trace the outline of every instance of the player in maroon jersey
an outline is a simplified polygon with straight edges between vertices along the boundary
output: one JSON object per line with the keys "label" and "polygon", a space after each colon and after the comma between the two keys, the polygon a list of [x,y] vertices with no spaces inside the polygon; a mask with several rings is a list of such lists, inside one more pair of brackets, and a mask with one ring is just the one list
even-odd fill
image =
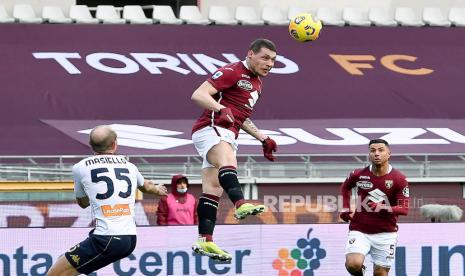
{"label": "player in maroon jersey", "polygon": [[212,237],[216,220],[219,199],[224,190],[236,208],[234,215],[236,219],[242,219],[249,215],[256,215],[264,211],[265,205],[254,205],[245,201],[236,173],[237,163],[236,157],[237,145],[236,141],[240,128],[261,142],[263,146],[264,156],[271,161],[275,160],[273,153],[278,149],[275,141],[261,132],[250,119],[254,107],[262,92],[262,83],[260,77],[265,77],[273,67],[276,57],[276,48],[273,42],[266,39],[257,39],[251,43],[245,60],[229,64],[219,69],[208,79],[197,88],[191,97],[193,101],[205,109],[201,116],[193,126],[192,135],[192,140],[199,154],[203,158],[202,173],[202,185],[203,193],[199,200],[198,208],[199,226],[199,239],[192,247],[194,252],[219,260],[226,261],[231,260],[232,256],[214,243]]}
{"label": "player in maroon jersey", "polygon": [[[349,273],[358,276],[362,276],[364,269],[364,260],[366,255],[370,253],[374,264],[374,276],[387,276],[394,259],[398,228],[397,223],[399,215],[407,215],[409,206],[409,187],[405,176],[389,164],[390,150],[388,142],[382,139],[374,139],[369,142],[369,157],[371,165],[361,169],[353,170],[341,186],[341,192],[343,200],[343,209],[340,216],[346,223],[350,221],[348,238],[346,246],[346,261],[345,265]],[[358,201],[356,210],[351,210],[350,206],[351,190],[357,188]]]}

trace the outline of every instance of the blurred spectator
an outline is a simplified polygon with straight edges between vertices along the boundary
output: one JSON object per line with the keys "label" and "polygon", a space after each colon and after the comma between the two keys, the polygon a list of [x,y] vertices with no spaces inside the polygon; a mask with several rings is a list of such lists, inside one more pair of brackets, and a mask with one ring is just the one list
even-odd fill
{"label": "blurred spectator", "polygon": [[188,193],[188,189],[189,185],[187,177],[183,175],[176,175],[172,177],[171,186],[171,192],[166,196],[161,197],[158,205],[157,214],[157,225],[191,225],[198,224],[197,209],[197,199],[192,194]]}

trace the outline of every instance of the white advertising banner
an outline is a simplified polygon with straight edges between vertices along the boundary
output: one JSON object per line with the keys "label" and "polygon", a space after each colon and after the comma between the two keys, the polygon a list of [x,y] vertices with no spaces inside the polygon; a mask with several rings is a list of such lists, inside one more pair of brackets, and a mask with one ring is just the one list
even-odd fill
{"label": "white advertising banner", "polygon": [[[197,228],[192,226],[152,227],[138,227],[138,246],[130,256],[98,271],[95,275],[237,275],[295,276],[324,275],[332,276],[348,275],[344,267],[344,250],[348,228],[346,224],[301,224],[297,225],[225,225],[217,226],[215,232],[215,241],[234,256],[231,263],[218,263],[192,253],[190,248],[197,234]],[[427,276],[454,276],[465,275],[465,225],[458,223],[418,223],[400,225],[395,264],[389,275],[404,276],[416,275]],[[3,228],[0,232],[0,274],[5,276],[24,275],[45,275],[45,271],[56,261],[57,257],[86,237],[90,229],[86,228],[25,228],[21,229]],[[372,265],[369,257],[365,262],[367,269],[367,275],[372,275]]]}

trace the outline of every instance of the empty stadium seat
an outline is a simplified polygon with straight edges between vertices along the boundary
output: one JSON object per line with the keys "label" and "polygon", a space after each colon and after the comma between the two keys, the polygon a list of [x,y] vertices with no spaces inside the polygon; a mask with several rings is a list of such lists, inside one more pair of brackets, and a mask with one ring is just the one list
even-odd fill
{"label": "empty stadium seat", "polygon": [[180,19],[182,19],[185,23],[190,24],[207,25],[211,23],[208,19],[204,18],[203,17],[198,7],[196,6],[188,5],[184,5],[186,6],[181,6],[180,11]]}
{"label": "empty stadium seat", "polygon": [[453,8],[450,8],[448,17],[451,22],[454,26],[465,26],[465,8],[451,7]]}
{"label": "empty stadium seat", "polygon": [[289,24],[289,21],[282,12],[282,11],[275,7],[269,6],[264,6],[262,12],[262,19],[266,24],[271,25],[285,25]]}
{"label": "empty stadium seat", "polygon": [[13,17],[21,23],[42,23],[44,19],[37,17],[31,5],[25,4],[15,4],[13,10]]}
{"label": "empty stadium seat", "polygon": [[235,25],[238,23],[231,15],[227,7],[223,6],[211,6],[209,10],[209,17],[208,15],[209,20],[216,24],[223,25]]}
{"label": "empty stadium seat", "polygon": [[184,22],[180,19],[176,17],[171,7],[172,6],[164,5],[156,5],[153,7],[153,11],[152,18],[158,22],[162,24],[181,24]]}
{"label": "empty stadium seat", "polygon": [[57,6],[44,6],[42,9],[42,17],[46,22],[51,23],[62,23],[66,24],[72,23],[72,19],[70,18],[66,18],[61,8]]}
{"label": "empty stadium seat", "polygon": [[290,20],[298,14],[303,13],[308,13],[308,11],[302,7],[297,5],[290,5],[288,9],[287,17],[289,21]]}
{"label": "empty stadium seat", "polygon": [[85,24],[95,24],[99,23],[99,19],[93,18],[87,5],[74,5],[70,7],[70,18],[76,22],[76,23]]}
{"label": "empty stadium seat", "polygon": [[143,10],[141,6],[137,5],[128,5],[123,7],[123,19],[124,19],[131,24],[152,24],[153,20],[146,17]]}
{"label": "empty stadium seat", "polygon": [[14,23],[15,21],[15,19],[9,16],[4,6],[2,5],[0,5],[0,23]]}
{"label": "empty stadium seat", "polygon": [[413,9],[408,7],[397,7],[395,11],[395,20],[402,26],[413,26],[417,27],[424,26],[424,22],[423,21],[416,18],[415,13]]}
{"label": "empty stadium seat", "polygon": [[245,25],[262,25],[265,23],[264,22],[259,16],[253,7],[247,6],[237,6],[235,14],[235,18],[240,24]]}
{"label": "empty stadium seat", "polygon": [[394,16],[390,14],[388,10],[380,7],[372,7],[374,8],[370,8],[368,17],[371,22],[376,26],[396,26],[398,25],[396,21],[394,20]]}
{"label": "empty stadium seat", "polygon": [[371,25],[371,21],[369,21],[368,16],[368,11],[360,8],[358,8],[347,7],[343,9],[343,14],[342,16],[344,21],[348,24],[352,26],[369,26]]}
{"label": "empty stadium seat", "polygon": [[342,15],[340,10],[335,8],[323,7],[319,8],[318,8],[316,17],[320,20],[326,25],[339,26],[344,26],[345,22],[342,19]]}
{"label": "empty stadium seat", "polygon": [[115,8],[114,6],[110,5],[98,5],[97,8],[96,14],[96,18],[102,21],[102,23],[107,24],[125,24],[126,20],[122,18],[121,18],[119,13]]}
{"label": "empty stadium seat", "polygon": [[424,22],[430,26],[450,27],[451,23],[447,18],[442,12],[440,8],[434,7],[425,7],[423,10],[422,18]]}

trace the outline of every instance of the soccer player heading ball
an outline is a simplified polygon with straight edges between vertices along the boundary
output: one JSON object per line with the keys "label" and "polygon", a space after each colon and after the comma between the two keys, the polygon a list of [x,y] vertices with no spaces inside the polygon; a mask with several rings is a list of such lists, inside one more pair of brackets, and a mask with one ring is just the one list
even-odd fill
{"label": "soccer player heading ball", "polygon": [[202,185],[203,193],[200,198],[198,206],[199,228],[199,239],[192,247],[194,252],[205,255],[217,260],[228,261],[232,258],[230,254],[220,248],[214,243],[212,238],[216,220],[218,204],[224,190],[236,208],[234,215],[236,219],[243,219],[248,216],[263,213],[265,205],[255,205],[245,202],[236,171],[237,166],[236,153],[238,145],[236,140],[241,129],[255,138],[262,143],[264,156],[271,161],[275,160],[273,153],[278,149],[275,141],[261,132],[250,119],[254,106],[262,95],[262,84],[261,77],[266,77],[274,65],[276,57],[276,47],[272,41],[265,39],[256,39],[250,46],[245,60],[229,64],[219,69],[208,79],[198,87],[192,95],[192,100],[205,109],[201,116],[193,126],[192,135],[192,140],[199,154],[203,158],[202,173]]}

